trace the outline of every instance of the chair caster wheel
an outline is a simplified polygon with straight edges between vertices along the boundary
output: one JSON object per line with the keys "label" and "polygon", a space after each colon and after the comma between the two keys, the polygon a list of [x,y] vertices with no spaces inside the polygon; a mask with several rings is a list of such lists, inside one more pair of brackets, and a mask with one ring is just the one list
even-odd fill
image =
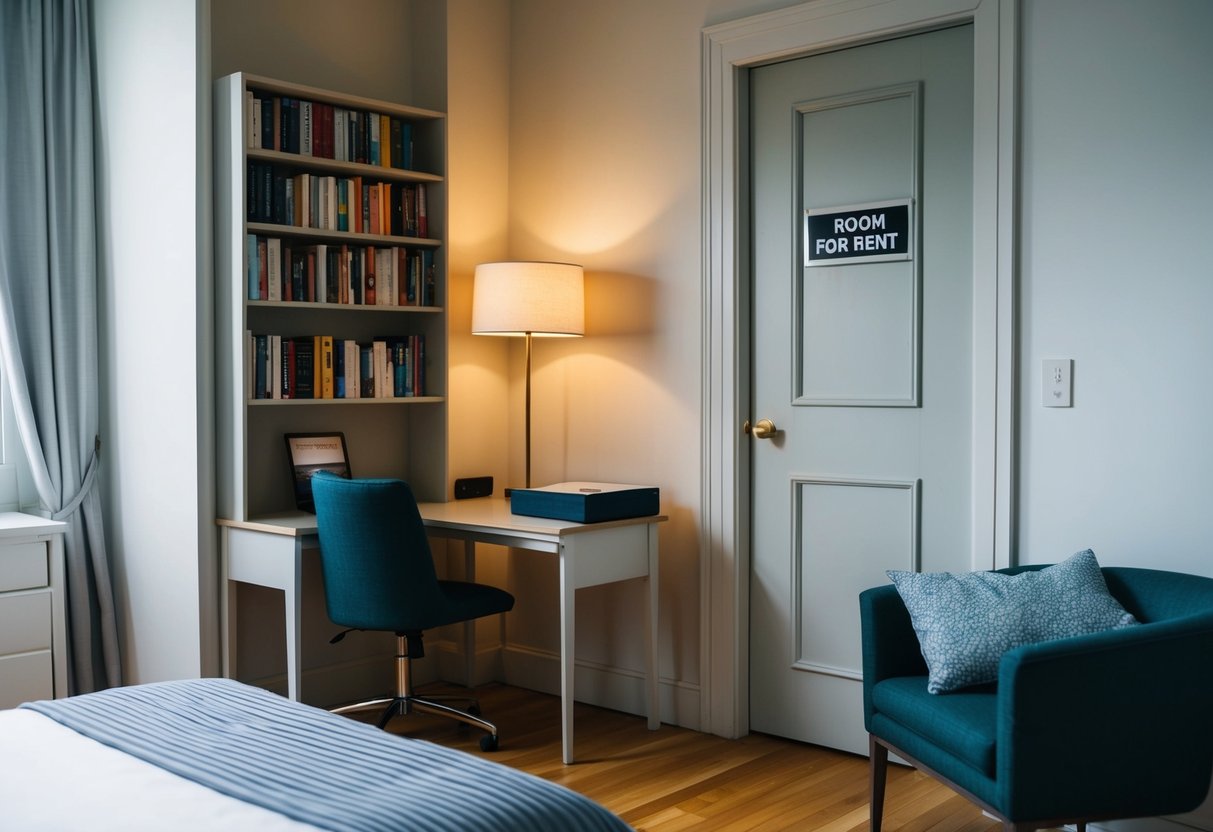
{"label": "chair caster wheel", "polygon": [[480,738],[480,749],[485,752],[490,752],[498,750],[499,744],[498,736],[493,734],[486,734]]}

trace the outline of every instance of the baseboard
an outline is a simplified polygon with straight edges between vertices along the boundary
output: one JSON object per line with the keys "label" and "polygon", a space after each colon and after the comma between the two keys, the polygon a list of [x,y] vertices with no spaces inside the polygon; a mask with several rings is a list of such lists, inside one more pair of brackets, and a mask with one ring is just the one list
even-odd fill
{"label": "baseboard", "polygon": [[[501,646],[478,646],[473,660],[471,679],[469,679],[463,653],[458,642],[446,640],[428,645],[430,654],[437,657],[436,671],[432,680],[441,680],[471,687],[502,680],[504,676]],[[415,684],[424,684],[419,679]]]}
{"label": "baseboard", "polygon": [[[386,654],[304,669],[301,681],[302,701],[322,708],[389,693],[395,685],[392,655]],[[498,681],[526,689],[559,696],[560,690],[560,663],[558,654],[515,645],[478,647],[473,664],[472,686]],[[575,664],[575,700],[638,716],[647,714],[644,673],[578,660]],[[427,644],[427,658],[412,662],[413,685],[420,686],[440,680],[466,685],[467,671],[458,641],[435,640]],[[660,722],[696,730],[700,727],[700,690],[698,685],[662,678],[659,682]],[[286,695],[287,685],[285,673],[242,681]]]}
{"label": "baseboard", "polygon": [[[301,701],[318,707],[327,708],[388,693],[394,688],[394,671],[391,654],[384,656],[371,656],[352,661],[329,664],[304,669],[301,680]],[[246,683],[287,696],[288,686],[285,672],[258,678],[242,679]],[[414,665],[414,679],[418,680],[421,672],[426,671],[424,659]]]}
{"label": "baseboard", "polygon": [[[577,659],[574,674],[575,700],[621,712],[642,715],[646,714],[644,673]],[[557,653],[513,645],[503,648],[504,679],[507,684],[554,695],[560,694],[560,661]],[[699,731],[700,719],[700,691],[698,685],[661,678],[658,693],[661,722]]]}

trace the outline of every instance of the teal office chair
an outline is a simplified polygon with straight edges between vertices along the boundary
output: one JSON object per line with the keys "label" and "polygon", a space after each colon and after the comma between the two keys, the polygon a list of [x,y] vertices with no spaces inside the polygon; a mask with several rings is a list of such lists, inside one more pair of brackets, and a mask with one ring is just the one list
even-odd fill
{"label": "teal office chair", "polygon": [[[928,671],[908,609],[893,584],[869,589],[860,595],[863,653],[864,712],[871,753],[871,831],[880,832],[888,755],[890,750],[965,795],[1002,821],[1004,830],[1018,832],[1074,823],[1082,831],[1087,822],[1172,814],[1194,810],[1206,797],[1213,768],[1213,578],[1147,569],[1104,566],[1101,571],[1109,594],[1142,624],[1020,646],[1001,655],[995,683],[938,694],[928,693]],[[1011,574],[1043,568],[1031,565],[998,571]]]}
{"label": "teal office chair", "polygon": [[[424,526],[409,484],[395,479],[348,479],[320,471],[312,478],[328,616],[333,622],[347,629],[332,640],[338,641],[350,630],[392,631],[397,637],[396,695],[333,709],[336,714],[385,707],[378,723],[382,729],[394,715],[417,711],[450,717],[488,732],[479,741],[483,751],[496,750],[498,743],[497,727],[479,716],[479,704],[471,697],[420,697],[413,693],[410,675],[410,660],[424,655],[422,634],[424,630],[509,611],[514,605],[514,596],[498,588],[472,583],[438,579]],[[444,703],[451,700],[471,703],[465,711]]]}

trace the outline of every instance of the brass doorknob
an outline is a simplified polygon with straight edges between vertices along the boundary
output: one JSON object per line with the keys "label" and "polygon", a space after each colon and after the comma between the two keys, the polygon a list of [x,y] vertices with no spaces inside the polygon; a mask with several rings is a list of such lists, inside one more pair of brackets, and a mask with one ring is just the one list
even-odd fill
{"label": "brass doorknob", "polygon": [[752,426],[748,420],[743,424],[743,432],[753,435],[756,439],[770,439],[778,430],[775,424],[772,420],[763,418],[759,420]]}

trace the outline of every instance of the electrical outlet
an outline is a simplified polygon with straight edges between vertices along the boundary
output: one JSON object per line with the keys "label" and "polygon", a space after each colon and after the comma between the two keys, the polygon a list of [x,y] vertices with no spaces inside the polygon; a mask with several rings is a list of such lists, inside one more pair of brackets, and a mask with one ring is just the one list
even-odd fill
{"label": "electrical outlet", "polygon": [[1042,364],[1042,407],[1072,407],[1072,359],[1043,359]]}

